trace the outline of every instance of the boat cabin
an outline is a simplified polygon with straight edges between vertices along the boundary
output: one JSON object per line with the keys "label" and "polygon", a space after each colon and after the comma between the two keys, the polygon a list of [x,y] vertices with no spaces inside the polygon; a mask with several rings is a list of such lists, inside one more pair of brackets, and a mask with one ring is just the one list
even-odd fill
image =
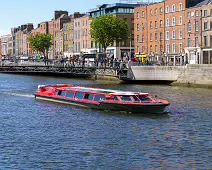
{"label": "boat cabin", "polygon": [[121,93],[112,91],[96,90],[90,89],[72,88],[57,88],[54,93],[54,97],[59,98],[61,98],[73,100],[79,100],[95,102],[134,102],[132,103],[139,102],[150,102],[153,100],[149,95],[148,93]]}

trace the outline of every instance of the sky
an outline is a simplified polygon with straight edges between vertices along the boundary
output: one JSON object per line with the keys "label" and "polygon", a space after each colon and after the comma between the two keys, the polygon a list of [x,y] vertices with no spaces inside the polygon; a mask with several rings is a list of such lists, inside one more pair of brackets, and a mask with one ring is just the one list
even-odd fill
{"label": "sky", "polygon": [[54,16],[54,11],[57,10],[65,10],[69,12],[69,14],[73,14],[75,12],[79,12],[84,13],[89,11],[89,9],[96,8],[96,5],[107,4],[119,3],[121,1],[117,0],[29,0],[1,0],[0,11],[0,36],[11,33],[10,32],[11,28],[16,27],[23,24],[29,23],[33,23],[35,28],[36,28],[38,23],[51,20]]}

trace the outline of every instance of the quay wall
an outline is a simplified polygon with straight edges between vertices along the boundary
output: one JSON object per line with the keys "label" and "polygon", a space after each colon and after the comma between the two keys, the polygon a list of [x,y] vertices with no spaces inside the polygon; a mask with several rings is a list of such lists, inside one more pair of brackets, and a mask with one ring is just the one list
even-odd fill
{"label": "quay wall", "polygon": [[212,87],[212,64],[193,65],[189,64],[191,65],[181,66],[132,66],[129,71],[128,74],[128,79],[134,80],[145,81],[169,81],[173,82],[173,85],[187,85],[191,86],[192,85],[196,86],[200,85],[205,86]]}

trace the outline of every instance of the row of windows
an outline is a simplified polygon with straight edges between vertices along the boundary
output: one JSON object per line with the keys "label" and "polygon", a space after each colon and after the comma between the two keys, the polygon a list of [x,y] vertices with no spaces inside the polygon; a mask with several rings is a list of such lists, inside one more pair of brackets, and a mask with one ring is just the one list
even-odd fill
{"label": "row of windows", "polygon": [[[176,32],[174,29],[172,32],[172,37],[173,41],[175,39],[177,39],[176,36]],[[170,40],[170,32],[168,31],[166,31],[166,40]],[[179,30],[179,39],[182,39],[183,38],[183,34],[182,30]]]}
{"label": "row of windows", "polygon": [[[212,30],[212,21],[208,22],[209,21],[204,21],[204,22],[203,26],[204,30],[210,30],[208,29]],[[210,22],[210,26],[209,24]]]}
{"label": "row of windows", "polygon": [[[170,52],[177,53],[182,53],[182,43],[179,43],[179,48],[177,48],[177,46],[174,42],[171,47],[173,48],[171,50],[170,45],[171,44],[166,44],[166,50],[165,48],[166,53],[172,53]],[[155,45],[154,47],[154,51],[157,55],[158,54],[163,53],[163,46],[161,45],[162,46]],[[139,45],[138,47],[137,45],[138,54],[139,52],[144,53],[146,53],[146,50],[144,46],[141,47],[141,50]],[[151,44],[149,47],[150,53],[152,53],[153,51],[153,47]],[[160,50],[159,48],[160,46]]]}
{"label": "row of windows", "polygon": [[88,26],[89,21],[87,19],[85,24],[84,21],[79,22],[81,21],[75,22],[75,27],[80,27],[81,25],[84,26]]}
{"label": "row of windows", "polygon": [[105,100],[106,98],[106,97],[102,95],[86,94],[83,92],[67,92],[63,90],[59,90],[61,91],[57,91],[56,90],[55,95],[62,96],[66,96],[68,98],[84,99],[85,99],[93,101],[92,100],[99,102],[101,100]]}
{"label": "row of windows", "polygon": [[[176,26],[176,19],[174,16],[172,19],[172,26]],[[166,27],[169,27],[170,25],[170,20],[168,17],[166,20]],[[179,25],[182,25],[183,24],[182,17],[181,15],[179,18]],[[161,19],[159,23],[160,28],[164,27],[163,26],[163,22]],[[158,21],[155,21],[155,26],[154,24],[156,30],[158,27]],[[153,24],[151,20],[150,23],[150,29],[153,29]],[[137,31],[140,31],[140,24],[137,24]],[[143,22],[141,26],[142,30],[142,32],[145,28],[144,29],[144,24]]]}
{"label": "row of windows", "polygon": [[[153,11],[151,8],[150,12],[150,16],[156,15],[154,16],[156,16],[160,14],[161,16],[163,13],[163,8],[161,8],[163,7],[159,8],[159,12],[157,8],[154,10],[154,14],[153,15]],[[171,8],[171,12],[176,12],[176,6],[174,3]],[[179,3],[179,11],[182,11],[183,10],[183,6],[182,3]],[[170,8],[167,4],[166,9],[166,13],[169,13],[170,12]],[[142,12],[142,18],[146,17],[145,16],[145,12],[143,10]],[[137,12],[137,18],[140,18],[140,14],[141,13]]]}

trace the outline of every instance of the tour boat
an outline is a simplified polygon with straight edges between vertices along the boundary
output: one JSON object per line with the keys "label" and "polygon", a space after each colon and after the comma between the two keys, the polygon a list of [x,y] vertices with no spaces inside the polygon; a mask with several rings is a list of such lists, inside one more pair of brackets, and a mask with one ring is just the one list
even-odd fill
{"label": "tour boat", "polygon": [[95,88],[76,86],[65,84],[59,85],[42,85],[38,86],[38,91],[34,93],[36,99],[56,102],[73,105],[89,108],[96,109],[106,110],[119,111],[125,111],[131,113],[164,113],[165,108],[170,104],[168,101],[154,98],[150,97],[150,94],[148,93],[130,92],[126,91],[110,90]]}

